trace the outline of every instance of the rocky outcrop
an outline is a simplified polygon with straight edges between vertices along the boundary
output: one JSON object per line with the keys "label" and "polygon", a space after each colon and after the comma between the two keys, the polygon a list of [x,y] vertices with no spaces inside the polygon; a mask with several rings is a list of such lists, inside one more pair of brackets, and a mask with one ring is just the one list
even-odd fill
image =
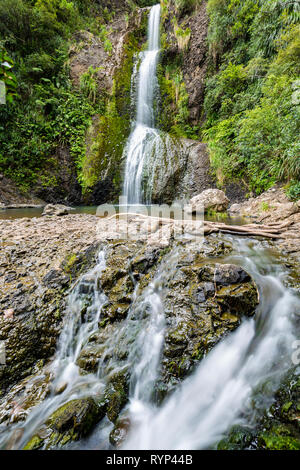
{"label": "rocky outcrop", "polygon": [[300,200],[292,202],[287,197],[282,189],[274,187],[263,193],[256,198],[252,197],[240,204],[234,204],[229,207],[228,211],[231,216],[239,215],[248,218],[254,219],[255,223],[272,225],[281,227],[283,232],[281,237],[276,243],[282,252],[291,254],[299,259],[300,255]]}
{"label": "rocky outcrop", "polygon": [[161,137],[161,142],[156,151],[158,155],[153,154],[152,158],[149,163],[149,172],[146,171],[145,182],[145,192],[148,198],[154,203],[166,203],[170,204],[177,199],[188,199],[204,190],[214,186],[214,181],[210,174],[210,165],[206,145],[200,142],[195,141],[162,134]]}
{"label": "rocky outcrop", "polygon": [[61,216],[68,215],[72,210],[72,208],[61,204],[49,204],[45,206],[43,211],[42,216]]}
{"label": "rocky outcrop", "polygon": [[223,191],[216,189],[207,189],[200,194],[194,197],[190,200],[191,210],[192,213],[201,213],[211,211],[218,212],[222,212],[226,210],[229,204],[229,200]]}
{"label": "rocky outcrop", "polygon": [[[220,340],[238,328],[243,319],[254,315],[258,301],[257,287],[247,271],[227,260],[232,251],[232,243],[223,235],[209,235],[202,242],[165,236],[163,245],[155,237],[150,244],[144,239],[135,240],[109,239],[105,235],[106,264],[97,287],[106,296],[97,330],[92,333],[76,359],[82,376],[102,370],[104,379],[97,396],[58,401],[57,410],[48,417],[25,446],[29,449],[49,449],[61,447],[87,435],[104,416],[115,425],[110,436],[110,442],[117,446],[131,429],[126,409],[136,355],[133,345],[137,335],[144,330],[152,310],[148,300],[153,288],[158,289],[165,313],[165,336],[152,397],[158,404],[167,397]],[[0,402],[0,425],[5,426],[24,421],[32,408],[50,395],[63,397],[67,386],[63,384],[54,390],[51,369],[46,361],[53,352],[65,309],[64,301],[70,285],[79,275],[93,265],[99,244],[92,244],[99,234],[98,218],[93,216],[67,215],[61,218],[41,218],[34,221],[24,219],[2,223],[4,248],[8,239],[14,240],[14,248],[7,251],[6,263],[8,280],[10,288],[1,302],[0,326],[8,345],[8,364],[0,369],[4,392],[9,385],[11,389]],[[230,443],[224,441],[220,446],[256,445],[258,435],[261,448],[271,448],[275,446],[296,445],[297,431],[293,427],[296,417],[298,391],[290,381],[291,393],[277,395],[280,399],[272,412],[280,424],[283,415],[284,428],[264,424],[255,435],[247,430],[235,429]],[[24,312],[18,312],[20,297],[14,298],[12,292],[18,291],[21,277],[29,285],[29,275],[21,270],[23,263],[30,261],[38,281],[24,293],[33,307],[24,303]],[[87,307],[91,300],[83,287],[81,293],[86,298],[81,315],[84,322]],[[145,223],[145,219],[137,215],[130,223]],[[8,445],[15,446],[16,433]],[[159,278],[161,266],[165,275]],[[66,255],[66,246],[73,250]],[[25,376],[18,384],[11,386]],[[103,218],[99,226],[103,228]]]}
{"label": "rocky outcrop", "polygon": [[144,17],[145,9],[137,8],[134,14],[128,15],[126,20],[124,12],[118,12],[117,16],[107,25],[102,25],[105,32],[105,38],[97,36],[88,31],[79,31],[73,37],[73,43],[69,50],[70,62],[70,75],[75,87],[79,87],[81,75],[86,72],[90,66],[96,70],[96,75],[99,94],[111,93],[115,72],[121,66],[124,52],[124,47],[128,39],[129,34],[133,32],[140,27]]}
{"label": "rocky outcrop", "polygon": [[95,243],[95,230],[98,219],[94,216],[68,215],[62,218],[46,217],[35,219],[0,220],[1,237],[0,242],[1,251],[0,260],[0,287],[1,291],[0,306],[0,341],[4,341],[6,352],[6,364],[0,365],[0,389],[2,393],[10,386],[33,372],[34,366],[38,361],[48,359],[55,351],[57,338],[59,334],[65,310],[66,293],[76,278],[88,265],[95,263],[95,251],[98,247]]}
{"label": "rocky outcrop", "polygon": [[239,204],[236,203],[231,205],[228,210],[232,215],[236,214],[267,222],[274,222],[289,216],[297,212],[297,205],[290,201],[282,189],[274,187],[264,192],[259,196],[255,197],[251,197]]}
{"label": "rocky outcrop", "polygon": [[88,398],[75,399],[62,406],[50,416],[39,432],[33,436],[29,442],[25,445],[24,450],[34,450],[42,448],[46,449],[60,445],[64,445],[73,440],[77,440],[87,435],[98,421],[104,416],[102,410],[91,397],[87,397]]}
{"label": "rocky outcrop", "polygon": [[[208,31],[208,17],[206,11],[206,2],[199,2],[196,4],[189,3],[190,8],[184,9],[178,6],[178,2],[170,1],[166,10],[163,14],[164,29],[167,35],[166,46],[163,58],[164,63],[176,61],[176,57],[180,54],[182,59],[182,63],[180,69],[183,73],[183,78],[188,96],[188,102],[189,122],[196,126],[203,117],[203,105],[206,74],[208,62],[207,29]],[[178,39],[175,34],[174,19],[183,32],[190,30],[187,46],[182,48]]]}

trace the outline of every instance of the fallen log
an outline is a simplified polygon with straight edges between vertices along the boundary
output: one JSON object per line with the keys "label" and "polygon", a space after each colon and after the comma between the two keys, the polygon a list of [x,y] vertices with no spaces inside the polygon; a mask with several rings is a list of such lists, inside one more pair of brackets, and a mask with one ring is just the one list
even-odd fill
{"label": "fallen log", "polygon": [[219,231],[222,233],[228,233],[233,235],[246,236],[259,236],[267,238],[276,239],[284,238],[280,235],[277,235],[265,232],[253,231],[248,231],[239,232],[237,231],[220,229]]}
{"label": "fallen log", "polygon": [[[158,222],[159,226],[165,225],[176,226],[182,226],[183,229],[188,228],[192,225],[199,229],[202,227],[204,235],[220,232],[236,235],[250,236],[254,237],[256,236],[274,239],[284,238],[282,234],[285,228],[293,223],[269,224],[260,224],[230,225],[220,222],[188,220],[180,220],[169,218],[148,216],[144,214],[132,213],[113,214],[109,219],[119,218],[124,217],[128,218],[128,223],[133,222],[137,222],[137,219],[153,221]],[[148,227],[151,233],[151,223]]]}
{"label": "fallen log", "polygon": [[[255,229],[254,227],[250,227],[247,225],[241,226],[231,225],[209,222],[208,226],[215,227],[220,231],[225,232],[225,231],[229,233],[233,232],[241,234],[245,233],[246,234],[251,234],[255,235],[256,234],[261,236],[265,234],[266,236],[271,237],[269,236],[274,236],[274,238],[279,238],[277,237],[281,232],[277,229],[272,229],[270,226],[267,230],[267,227],[263,228],[262,228],[258,225],[256,225]],[[206,222],[204,224],[206,227]]]}

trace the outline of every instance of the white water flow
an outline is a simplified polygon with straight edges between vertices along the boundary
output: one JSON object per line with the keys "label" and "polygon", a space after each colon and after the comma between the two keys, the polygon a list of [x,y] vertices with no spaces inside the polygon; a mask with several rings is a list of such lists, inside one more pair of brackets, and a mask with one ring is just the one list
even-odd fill
{"label": "white water flow", "polygon": [[[0,448],[10,448],[21,449],[40,428],[50,415],[60,407],[71,400],[91,396],[97,400],[102,397],[108,380],[111,375],[123,370],[131,370],[131,382],[130,387],[136,397],[148,401],[152,392],[158,373],[165,326],[163,304],[163,293],[166,282],[174,273],[178,257],[178,249],[174,249],[162,262],[152,282],[144,289],[140,290],[137,283],[132,304],[126,320],[115,324],[115,330],[103,344],[103,353],[99,361],[98,372],[82,375],[77,361],[83,349],[88,343],[90,337],[99,330],[99,324],[102,308],[108,300],[101,288],[101,275],[106,266],[105,251],[100,251],[95,267],[80,278],[68,296],[65,323],[59,339],[56,355],[48,370],[52,376],[51,385],[52,392],[43,402],[32,409],[24,423],[18,423],[7,429],[2,430],[0,425]],[[105,441],[104,447],[108,446],[108,434],[112,427],[111,423],[100,424],[100,434],[92,438],[93,446],[97,447],[100,440]],[[12,445],[14,431],[22,429],[22,436]],[[125,360],[120,359],[120,346],[123,340],[123,348],[129,352],[125,354]],[[41,379],[41,375],[33,378],[31,385]],[[20,406],[23,400],[20,395]]]}
{"label": "white water flow", "polygon": [[[81,351],[90,336],[99,328],[98,324],[102,308],[106,301],[106,297],[101,290],[100,283],[101,274],[105,268],[105,252],[100,250],[95,267],[81,277],[72,290],[68,298],[64,326],[59,339],[56,355],[48,370],[52,379],[51,386],[52,391],[47,399],[33,409],[24,423],[18,423],[17,428],[22,430],[22,439],[16,443],[16,448],[22,448],[51,414],[62,405],[73,399],[89,396],[100,396],[104,388],[104,383],[95,374],[82,375],[76,362]],[[10,441],[13,435],[14,427],[11,434],[7,433],[0,434],[0,449],[10,445]],[[37,379],[42,377],[34,377],[33,382]],[[22,396],[19,403],[22,404]]]}
{"label": "white water flow", "polygon": [[[222,341],[202,360],[192,375],[183,381],[173,394],[160,405],[155,402],[154,388],[159,375],[166,325],[164,310],[164,300],[168,292],[166,286],[175,275],[181,250],[189,250],[193,247],[176,246],[163,258],[152,281],[143,289],[138,282],[126,320],[113,323],[101,345],[103,352],[99,360],[98,373],[82,374],[76,362],[82,350],[99,329],[102,307],[108,301],[101,288],[101,275],[106,266],[104,250],[100,252],[96,266],[80,278],[68,297],[64,328],[59,339],[56,357],[49,367],[52,392],[44,401],[31,410],[26,420],[0,429],[0,448],[22,449],[52,413],[72,399],[91,396],[100,401],[110,377],[120,371],[128,371],[130,378],[129,403],[123,411],[129,418],[132,427],[123,449],[205,449],[213,447],[235,423],[254,425],[256,417],[271,404],[276,389],[285,372],[292,367],[293,342],[296,338],[295,319],[300,313],[300,300],[283,283],[288,273],[272,253],[265,248],[261,242],[230,237],[236,253],[223,261],[241,265],[252,275],[260,289],[260,304],[255,318],[244,320],[237,330]],[[114,425],[105,418],[96,428],[89,438],[72,444],[73,448],[109,448],[108,435]],[[14,433],[22,430],[22,435],[14,442]]]}
{"label": "white water flow", "polygon": [[133,204],[137,204],[142,202],[142,182],[144,166],[152,151],[156,141],[160,139],[158,131],[154,127],[155,123],[154,114],[154,98],[157,87],[156,69],[159,56],[160,38],[160,4],[151,7],[148,23],[148,49],[140,54],[141,63],[137,77],[136,119],[133,130],[128,140],[125,150],[126,161],[124,185],[124,194],[127,198],[128,203]]}
{"label": "white water flow", "polygon": [[[300,313],[300,300],[284,287],[280,279],[285,274],[279,265],[275,265],[258,243],[252,249],[244,240],[239,242],[238,254],[229,260],[241,265],[252,275],[260,289],[260,306],[255,319],[245,320],[235,333],[231,334],[210,352],[190,378],[187,378],[171,397],[158,407],[147,399],[142,400],[134,393],[129,407],[132,430],[123,449],[205,449],[213,447],[233,424],[242,423],[250,425],[254,422],[255,416],[272,402],[273,395],[284,372],[293,366],[291,359],[293,350],[292,345],[295,340],[293,323],[294,317]],[[266,269],[270,271],[262,276],[261,271]],[[148,349],[145,343],[144,350]]]}

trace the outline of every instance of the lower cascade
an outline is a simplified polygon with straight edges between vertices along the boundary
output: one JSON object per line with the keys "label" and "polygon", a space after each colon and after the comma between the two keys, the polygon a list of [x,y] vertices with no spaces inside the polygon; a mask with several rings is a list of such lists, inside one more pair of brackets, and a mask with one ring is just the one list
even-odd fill
{"label": "lower cascade", "polygon": [[[261,242],[247,241],[227,236],[222,243],[228,247],[228,253],[222,260],[222,265],[211,265],[219,245],[211,242],[209,248],[193,243],[175,242],[168,253],[143,247],[132,259],[137,245],[110,244],[100,249],[95,267],[82,276],[69,294],[65,323],[59,341],[55,359],[31,379],[24,392],[24,399],[41,379],[50,377],[50,387],[46,397],[30,409],[24,421],[1,426],[1,448],[56,448],[63,444],[69,449],[84,448],[108,449],[113,444],[125,449],[212,449],[232,427],[237,424],[252,428],[261,414],[272,402],[281,379],[289,368],[295,334],[295,316],[300,306],[299,300],[284,284],[287,274],[274,256],[263,247]],[[196,332],[190,336],[191,344],[187,346],[182,335],[199,317],[200,324],[212,311],[215,297],[221,310],[227,301],[225,317],[214,321],[214,333],[210,334],[212,343],[200,362],[194,352],[188,355],[189,347],[204,344],[193,338]],[[194,312],[190,326],[180,308],[183,304],[183,298],[173,297],[177,285],[185,284],[196,269],[198,278],[206,281],[197,286],[199,312]],[[223,265],[235,279],[222,281]],[[210,271],[219,287],[213,296],[208,289],[214,289],[214,283],[209,281]],[[256,289],[255,284],[259,291],[260,300],[254,318]],[[181,276],[187,272],[187,260],[192,263],[192,269],[184,281]],[[114,264],[118,261],[124,274],[120,279]],[[235,301],[244,309],[236,319]],[[200,285],[207,291],[208,299],[201,298]],[[178,374],[171,369],[181,364],[183,370]],[[187,363],[183,365],[182,360],[186,355]],[[74,419],[79,419],[74,429]],[[247,293],[245,297],[236,291]],[[117,306],[110,301],[116,299]]]}

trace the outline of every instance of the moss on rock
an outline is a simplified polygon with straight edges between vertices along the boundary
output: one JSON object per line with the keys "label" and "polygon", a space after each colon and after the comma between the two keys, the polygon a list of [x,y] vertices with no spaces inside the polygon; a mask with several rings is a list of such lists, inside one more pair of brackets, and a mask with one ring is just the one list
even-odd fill
{"label": "moss on rock", "polygon": [[[39,432],[31,438],[29,442],[25,445],[24,450],[32,450],[41,448],[48,449],[65,446],[64,445],[73,440],[77,440],[87,435],[97,423],[105,415],[103,408],[95,402],[93,398],[87,397],[88,398],[75,399],[63,405],[50,416],[46,422],[45,425],[47,432],[39,435]],[[42,434],[48,436],[41,438]]]}

